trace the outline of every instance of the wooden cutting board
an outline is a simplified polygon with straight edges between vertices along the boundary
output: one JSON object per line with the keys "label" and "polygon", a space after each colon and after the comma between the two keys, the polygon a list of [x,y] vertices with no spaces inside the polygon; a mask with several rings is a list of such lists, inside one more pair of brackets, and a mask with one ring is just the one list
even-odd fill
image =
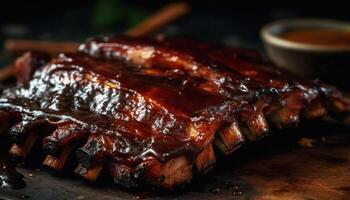
{"label": "wooden cutting board", "polygon": [[[253,144],[249,144],[228,157],[220,156],[220,152],[218,152],[217,168],[208,175],[195,179],[192,184],[170,193],[166,192],[151,192],[147,191],[130,192],[113,185],[108,179],[102,179],[94,184],[89,184],[83,181],[78,177],[69,172],[58,174],[46,169],[35,170],[25,169],[19,169],[25,176],[27,187],[23,189],[14,191],[0,191],[0,199],[55,199],[133,199],[143,197],[161,199],[237,199],[270,200],[279,199],[295,200],[332,199],[350,199],[350,125],[339,124],[326,121],[315,121],[305,124],[301,124],[299,128],[291,128],[287,130],[274,132],[273,136],[265,138]],[[312,140],[312,147],[302,147],[297,143],[301,138],[307,138]]]}

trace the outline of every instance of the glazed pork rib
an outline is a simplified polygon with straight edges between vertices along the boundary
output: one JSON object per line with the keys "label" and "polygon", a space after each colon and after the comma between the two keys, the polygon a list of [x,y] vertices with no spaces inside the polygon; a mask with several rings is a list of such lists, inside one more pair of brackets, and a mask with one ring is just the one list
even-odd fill
{"label": "glazed pork rib", "polygon": [[301,116],[308,118],[322,117],[328,114],[335,116],[345,115],[349,110],[349,101],[336,89],[316,81],[303,80],[277,68],[263,58],[255,51],[231,48],[179,39],[165,40],[161,41],[121,36],[117,37],[94,38],[81,45],[78,53],[62,54],[55,58],[48,59],[45,53],[29,53],[18,59],[16,67],[18,86],[4,90],[0,97],[0,104],[2,124],[2,135],[8,134],[14,144],[9,150],[12,155],[25,158],[36,140],[43,138],[43,148],[47,154],[44,164],[58,170],[62,169],[73,151],[79,163],[76,172],[93,182],[103,170],[108,170],[116,183],[129,187],[134,187],[144,183],[166,188],[171,188],[190,181],[194,172],[205,173],[214,167],[216,163],[213,144],[225,154],[231,153],[246,141],[253,141],[268,134],[270,127],[281,128],[297,124]]}

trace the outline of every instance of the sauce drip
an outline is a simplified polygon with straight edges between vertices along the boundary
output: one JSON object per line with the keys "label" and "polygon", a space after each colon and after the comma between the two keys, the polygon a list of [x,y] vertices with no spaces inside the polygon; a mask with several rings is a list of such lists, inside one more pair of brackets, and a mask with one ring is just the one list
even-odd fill
{"label": "sauce drip", "polygon": [[341,30],[329,29],[313,29],[309,28],[311,29],[305,29],[287,32],[282,35],[281,38],[294,42],[307,44],[316,45],[338,46],[350,46],[350,31]]}

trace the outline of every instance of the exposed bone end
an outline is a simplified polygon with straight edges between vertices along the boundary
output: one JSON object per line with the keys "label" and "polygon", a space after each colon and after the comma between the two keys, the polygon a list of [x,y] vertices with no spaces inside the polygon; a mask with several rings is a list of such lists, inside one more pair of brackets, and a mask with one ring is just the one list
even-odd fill
{"label": "exposed bone end", "polygon": [[93,157],[90,153],[90,152],[85,149],[85,148],[79,148],[76,152],[76,157],[79,163],[81,163],[81,165],[87,168],[90,168],[92,164],[92,161]]}
{"label": "exposed bone end", "polygon": [[284,127],[295,125],[299,122],[299,111],[293,111],[287,107],[284,107],[280,109],[271,113],[268,118],[271,123],[272,124],[278,128],[280,129]]}
{"label": "exposed bone end", "polygon": [[25,159],[29,153],[33,146],[37,140],[39,136],[39,135],[33,132],[31,132],[26,139],[23,145],[13,144],[9,151],[9,153],[13,156],[18,158]]}
{"label": "exposed bone end", "polygon": [[20,143],[23,138],[21,137],[23,134],[24,130],[24,126],[23,122],[21,122],[11,127],[8,132],[9,133],[10,139],[11,141],[16,143]]}
{"label": "exposed bone end", "polygon": [[44,150],[46,154],[54,156],[57,156],[58,154],[58,149],[57,145],[58,146],[57,142],[49,142],[45,141],[45,138],[43,142],[44,143],[43,147],[43,151]]}
{"label": "exposed bone end", "polygon": [[56,170],[62,170],[64,167],[67,161],[72,150],[72,146],[66,146],[68,147],[64,148],[59,157],[55,157],[50,155],[47,156],[44,161],[43,164]]}
{"label": "exposed bone end", "polygon": [[263,136],[269,131],[269,128],[264,115],[262,112],[247,120],[244,120],[239,126],[241,131],[242,131],[244,136],[250,141],[254,141]]}
{"label": "exposed bone end", "polygon": [[348,117],[350,112],[350,101],[348,100],[342,100],[334,98],[331,98],[328,102],[328,107],[330,114],[334,117],[338,119],[344,119],[344,117]]}
{"label": "exposed bone end", "polygon": [[322,101],[318,99],[313,101],[312,101],[310,105],[303,110],[303,113],[302,113],[305,118],[310,119],[318,118],[326,116],[328,112],[326,107]]}
{"label": "exposed bone end", "polygon": [[59,159],[50,155],[48,155],[45,159],[43,163],[43,165],[47,166],[56,170],[61,170],[63,167],[64,166],[59,163]]}
{"label": "exposed bone end", "polygon": [[75,169],[75,173],[79,174],[87,180],[91,182],[92,182],[96,181],[100,174],[101,174],[103,167],[102,165],[97,165],[92,168],[87,169],[80,164],[79,164],[77,168]]}
{"label": "exposed bone end", "polygon": [[27,119],[23,120],[22,118],[22,121],[21,121],[10,128],[8,132],[11,140],[15,143],[20,144],[28,140],[27,137],[32,137],[32,132],[36,131],[36,132],[40,133],[42,129],[46,131],[44,132],[51,132],[52,128],[47,122],[45,119]]}
{"label": "exposed bone end", "polygon": [[195,166],[198,173],[203,174],[209,171],[214,168],[216,164],[216,160],[214,150],[212,144],[210,144],[205,148],[204,148],[200,154],[197,157],[195,161]]}
{"label": "exposed bone end", "polygon": [[109,137],[104,138],[103,137],[101,141],[94,137],[90,137],[83,147],[79,148],[76,152],[76,156],[79,163],[80,163],[75,172],[86,178],[87,180],[91,181],[95,181],[98,177],[102,170],[103,166],[102,162],[98,162],[98,158],[102,161],[105,157],[102,155],[97,156],[97,155],[101,149],[100,146],[100,142],[104,142],[103,144],[105,145],[112,144],[112,141],[108,141]]}
{"label": "exposed bone end", "polygon": [[50,135],[45,137],[43,140],[43,148],[47,154],[55,156],[58,156],[64,147],[71,145],[76,142],[84,140],[85,138],[88,134],[77,125],[72,123],[67,123],[67,122],[62,125],[59,125]]}
{"label": "exposed bone end", "polygon": [[164,188],[171,189],[179,185],[190,182],[192,178],[192,165],[186,156],[182,156],[180,157],[174,158],[165,163],[161,163],[158,161],[154,161],[150,163],[146,167],[144,176],[147,182],[160,186]]}
{"label": "exposed bone end", "polygon": [[348,109],[345,104],[341,101],[337,100],[333,100],[332,103],[332,105],[333,109],[339,112],[343,112],[347,110]]}
{"label": "exposed bone end", "polygon": [[222,127],[219,129],[213,142],[215,146],[216,146],[226,155],[231,153],[236,149],[240,147],[244,142],[244,138],[240,130],[237,122],[233,122],[230,126],[226,127],[227,126]]}
{"label": "exposed bone end", "polygon": [[115,142],[111,136],[106,134],[102,134],[97,136],[91,135],[90,135],[85,144],[80,148],[76,150],[76,157],[78,161],[83,167],[88,168],[95,165],[97,163],[102,163],[108,156],[112,154]]}
{"label": "exposed bone end", "polygon": [[137,180],[138,176],[134,174],[133,169],[125,165],[118,163],[113,163],[109,165],[109,170],[114,182],[128,188],[136,187],[138,186],[138,182]]}

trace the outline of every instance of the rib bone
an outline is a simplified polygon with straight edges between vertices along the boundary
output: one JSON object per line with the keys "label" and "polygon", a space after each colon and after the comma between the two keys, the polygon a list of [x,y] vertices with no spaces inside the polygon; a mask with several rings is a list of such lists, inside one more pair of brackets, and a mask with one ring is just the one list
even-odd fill
{"label": "rib bone", "polygon": [[321,117],[326,116],[328,111],[327,110],[326,105],[324,105],[324,102],[320,99],[314,99],[307,108],[303,110],[303,116],[308,119],[320,118]]}
{"label": "rib bone", "polygon": [[269,115],[269,121],[275,126],[280,129],[285,127],[297,124],[299,121],[299,113],[294,111],[293,111],[287,107],[283,107],[276,111],[275,111]]}
{"label": "rib bone", "polygon": [[85,130],[84,130],[79,126],[73,123],[67,123],[63,125],[59,125],[54,132],[50,135],[44,138],[43,143],[43,147],[46,152],[47,153],[54,156],[57,156],[62,148],[67,148],[65,147],[74,145],[71,143],[76,142],[82,140],[86,137],[87,133]]}
{"label": "rib bone", "polygon": [[72,150],[73,149],[71,145],[69,145],[65,148],[64,148],[60,155],[57,157],[51,156],[53,155],[48,155],[45,159],[43,163],[43,165],[49,166],[50,167],[56,170],[62,170],[64,167],[69,157]]}
{"label": "rib bone", "polygon": [[118,163],[113,163],[109,165],[109,170],[114,182],[128,188],[135,187],[139,186],[138,185],[137,174],[135,176],[133,169],[126,165]]}
{"label": "rib bone", "polygon": [[264,114],[262,112],[260,113],[255,115],[248,120],[243,121],[240,125],[240,129],[243,133],[244,136],[250,141],[254,141],[263,136],[267,133],[269,129],[268,126],[267,122],[266,122]]}
{"label": "rib bone", "polygon": [[77,168],[75,169],[75,173],[76,173],[82,176],[87,180],[91,182],[95,181],[98,178],[102,171],[103,167],[102,165],[97,165],[92,168],[87,169],[80,164],[79,164]]}
{"label": "rib bone", "polygon": [[[16,125],[9,132],[16,144],[10,151],[21,156],[26,156],[38,136],[48,133],[48,130],[38,131],[37,126],[42,119],[58,126],[55,132],[44,140],[44,149],[50,154],[43,163],[59,170],[63,168],[76,142],[83,142],[86,137],[88,141],[75,152],[79,165],[76,171],[91,181],[96,180],[104,166],[108,167],[115,181],[130,186],[143,182],[169,189],[188,182],[192,179],[192,168],[200,173],[204,173],[212,168],[216,161],[212,143],[219,147],[225,154],[229,154],[246,140],[254,141],[265,135],[269,129],[265,116],[270,116],[270,120],[279,128],[299,122],[299,115],[306,108],[314,116],[324,114],[319,109],[313,110],[313,104],[308,108],[309,103],[321,97],[330,114],[348,111],[349,105],[337,90],[317,82],[300,79],[272,65],[253,52],[214,45],[176,40],[151,41],[138,38],[119,37],[94,39],[81,46],[81,52],[73,53],[63,53],[35,71],[32,77],[32,64],[25,64],[33,55],[24,56],[19,62],[17,67],[23,65],[18,74],[23,73],[22,82],[0,93],[0,109],[19,113],[23,117],[22,122]],[[51,118],[73,124],[57,124],[50,122]]]}
{"label": "rib bone", "polygon": [[31,132],[27,137],[23,145],[13,144],[14,145],[10,148],[9,153],[13,156],[17,158],[24,159],[26,158],[33,146],[39,137],[39,136],[37,133],[33,132]]}
{"label": "rib bone", "polygon": [[216,161],[214,150],[212,144],[209,144],[206,148],[202,150],[200,154],[196,157],[195,164],[196,169],[198,173],[203,174],[211,170],[211,169],[215,167]]}
{"label": "rib bone", "polygon": [[159,186],[170,189],[180,184],[183,184],[190,181],[192,178],[192,165],[190,161],[184,156],[174,158],[170,160],[165,163],[161,163],[154,160],[146,166],[145,173],[145,179],[149,182],[154,183]]}
{"label": "rib bone", "polygon": [[213,142],[224,154],[229,154],[233,152],[236,149],[244,143],[244,139],[243,135],[240,130],[237,122],[233,122],[230,126],[224,126],[219,129]]}

